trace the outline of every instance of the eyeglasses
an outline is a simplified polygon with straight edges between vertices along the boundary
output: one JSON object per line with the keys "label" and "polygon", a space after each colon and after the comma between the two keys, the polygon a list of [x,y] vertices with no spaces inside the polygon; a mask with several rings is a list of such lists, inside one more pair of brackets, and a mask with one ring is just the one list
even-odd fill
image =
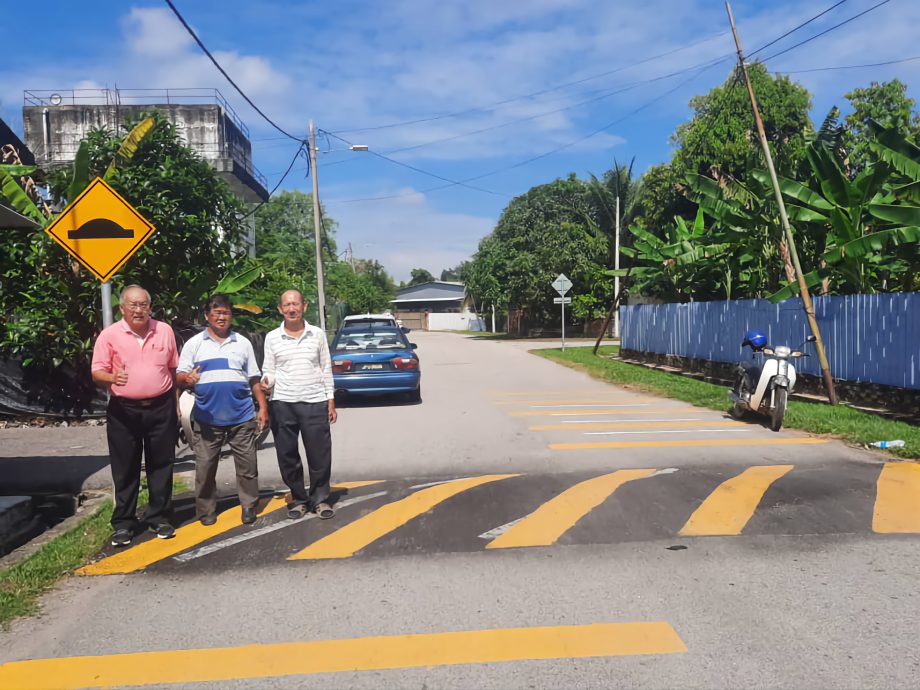
{"label": "eyeglasses", "polygon": [[130,311],[144,311],[148,310],[150,306],[149,302],[126,302],[128,303],[123,303],[123,307]]}

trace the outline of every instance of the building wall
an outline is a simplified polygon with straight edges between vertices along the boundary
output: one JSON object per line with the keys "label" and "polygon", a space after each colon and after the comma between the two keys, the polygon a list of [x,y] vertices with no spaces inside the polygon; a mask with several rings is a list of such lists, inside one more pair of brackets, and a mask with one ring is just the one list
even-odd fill
{"label": "building wall", "polygon": [[461,313],[432,313],[428,314],[428,322],[427,329],[430,331],[459,330],[482,331],[487,330],[484,320],[476,314],[471,312],[466,311]]}

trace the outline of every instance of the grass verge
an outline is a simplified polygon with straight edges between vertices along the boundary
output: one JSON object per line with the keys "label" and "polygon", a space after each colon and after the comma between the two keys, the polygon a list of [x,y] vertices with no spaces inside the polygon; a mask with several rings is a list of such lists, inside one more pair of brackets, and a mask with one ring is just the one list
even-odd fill
{"label": "grass verge", "polygon": [[112,505],[109,500],[99,512],[85,519],[71,530],[46,544],[30,557],[0,573],[0,628],[6,628],[13,619],[35,613],[38,607],[38,598],[52,587],[63,576],[81,565],[98,552],[111,532],[110,524]]}
{"label": "grass verge", "polygon": [[[611,359],[619,351],[617,346],[602,346],[597,357],[593,355],[590,347],[572,347],[563,352],[557,349],[533,350],[532,353],[570,367],[585,371],[596,378],[654,394],[676,399],[698,406],[726,412],[729,406],[726,387]],[[887,451],[902,458],[920,458],[920,427],[886,419],[842,405],[834,406],[796,401],[789,401],[784,427],[803,430],[811,433],[832,435],[848,442],[862,445],[881,440],[905,440],[904,448],[891,449]]]}

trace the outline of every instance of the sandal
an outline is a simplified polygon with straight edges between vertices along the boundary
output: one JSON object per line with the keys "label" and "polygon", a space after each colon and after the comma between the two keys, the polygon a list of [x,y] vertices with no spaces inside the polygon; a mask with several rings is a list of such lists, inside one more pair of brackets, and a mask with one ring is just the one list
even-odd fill
{"label": "sandal", "polygon": [[333,517],[335,513],[334,509],[328,504],[323,501],[315,506],[314,511],[320,519],[329,519]]}
{"label": "sandal", "polygon": [[287,514],[288,518],[292,520],[300,519],[305,516],[307,511],[306,507],[302,504],[298,504],[293,506],[288,509]]}

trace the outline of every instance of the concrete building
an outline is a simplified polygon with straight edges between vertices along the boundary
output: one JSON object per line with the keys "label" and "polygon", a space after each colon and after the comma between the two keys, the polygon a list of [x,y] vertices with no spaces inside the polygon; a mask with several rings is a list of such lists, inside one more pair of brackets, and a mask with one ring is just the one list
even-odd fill
{"label": "concrete building", "polygon": [[[81,141],[94,127],[120,132],[121,125],[145,112],[156,110],[177,128],[186,143],[213,166],[242,200],[255,204],[268,198],[267,181],[252,163],[252,152],[248,129],[217,89],[118,90],[102,89],[24,91],[23,126],[26,143],[35,156],[36,163],[46,168],[71,164]],[[250,253],[254,253],[255,241],[254,217],[250,219]]]}

